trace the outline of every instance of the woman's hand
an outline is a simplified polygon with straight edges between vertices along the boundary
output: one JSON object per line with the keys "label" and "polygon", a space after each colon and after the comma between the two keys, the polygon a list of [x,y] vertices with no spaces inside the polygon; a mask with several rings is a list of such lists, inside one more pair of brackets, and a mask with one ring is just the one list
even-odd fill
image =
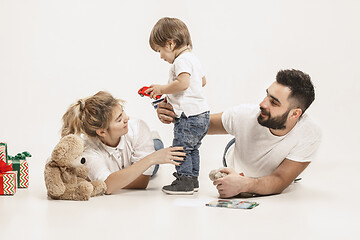
{"label": "woman's hand", "polygon": [[180,161],[184,161],[184,156],[185,158],[186,154],[187,153],[183,152],[183,147],[169,147],[167,148],[161,149],[147,156],[150,157],[150,161],[154,164],[167,164],[165,163],[172,164],[178,166],[182,163],[177,162]]}
{"label": "woman's hand", "polygon": [[157,114],[159,119],[162,123],[169,124],[173,122],[174,120],[175,114],[172,105],[167,102],[166,97],[165,100],[159,103],[157,109]]}

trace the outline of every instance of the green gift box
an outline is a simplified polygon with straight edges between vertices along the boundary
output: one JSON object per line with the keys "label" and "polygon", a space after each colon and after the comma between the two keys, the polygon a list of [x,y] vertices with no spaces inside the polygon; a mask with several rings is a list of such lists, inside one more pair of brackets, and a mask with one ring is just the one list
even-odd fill
{"label": "green gift box", "polygon": [[16,171],[17,171],[17,186],[20,188],[27,188],[29,185],[29,170],[28,163],[26,159],[26,157],[31,157],[31,154],[27,152],[21,152],[23,153],[18,153],[16,156],[12,157],[13,156],[8,156],[7,159],[8,164],[12,164],[13,170]]}

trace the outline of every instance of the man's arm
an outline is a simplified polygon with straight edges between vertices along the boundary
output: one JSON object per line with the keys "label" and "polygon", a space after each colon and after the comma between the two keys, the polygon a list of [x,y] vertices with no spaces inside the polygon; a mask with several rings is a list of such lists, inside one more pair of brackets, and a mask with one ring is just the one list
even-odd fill
{"label": "man's arm", "polygon": [[216,114],[211,114],[210,117],[210,124],[209,129],[207,133],[208,134],[212,135],[213,134],[227,134],[227,132],[224,127],[222,123],[222,114],[224,113],[218,113]]}
{"label": "man's arm", "polygon": [[285,159],[271,175],[258,178],[253,178],[240,175],[233,170],[228,168],[223,170],[223,172],[227,172],[229,175],[223,178],[214,181],[213,185],[216,185],[221,198],[227,198],[235,196],[243,192],[252,193],[262,195],[279,194],[292,183],[295,179],[311,162],[296,162],[291,160]]}
{"label": "man's arm", "polygon": [[[160,121],[166,124],[168,124],[174,121],[175,114],[173,108],[171,104],[167,103],[166,98],[165,100],[159,103],[157,109],[157,114]],[[224,113],[218,113],[216,114],[210,114],[210,125],[207,134],[228,134],[224,127],[222,123],[222,114]]]}

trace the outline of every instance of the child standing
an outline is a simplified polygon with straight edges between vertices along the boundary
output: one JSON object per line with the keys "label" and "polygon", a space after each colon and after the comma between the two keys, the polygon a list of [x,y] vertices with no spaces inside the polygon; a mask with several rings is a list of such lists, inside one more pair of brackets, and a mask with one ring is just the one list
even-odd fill
{"label": "child standing", "polygon": [[175,114],[173,146],[182,146],[186,153],[186,157],[184,161],[180,166],[176,166],[177,173],[172,174],[177,178],[171,185],[164,186],[162,190],[168,194],[192,194],[199,189],[198,179],[199,173],[199,148],[202,140],[208,130],[210,121],[209,114],[209,108],[201,88],[206,85],[206,79],[202,71],[200,62],[192,52],[192,44],[190,35],[187,26],[179,19],[166,17],[159,20],[155,25],[152,30],[149,41],[151,48],[155,51],[160,53],[160,57],[171,64],[170,73],[168,84],[164,85],[151,85],[146,92],[149,93],[151,98],[155,98],[156,95],[167,94],[166,100],[173,106]]}

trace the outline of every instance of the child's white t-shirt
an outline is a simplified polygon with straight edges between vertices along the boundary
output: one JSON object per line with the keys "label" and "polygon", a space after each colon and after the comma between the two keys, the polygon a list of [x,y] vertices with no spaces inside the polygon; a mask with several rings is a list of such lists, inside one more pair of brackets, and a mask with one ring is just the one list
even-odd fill
{"label": "child's white t-shirt", "polygon": [[227,132],[235,137],[235,144],[229,150],[226,156],[226,161],[229,167],[233,168],[239,172],[243,172],[245,176],[256,177],[260,177],[270,175],[282,162],[285,158],[293,161],[302,162],[309,162],[314,160],[314,156],[318,149],[321,137],[321,132],[319,126],[305,113],[300,119],[292,130],[287,134],[283,136],[276,136],[271,133],[269,128],[261,126],[257,121],[260,111],[258,106],[254,105],[242,105],[226,110],[222,116],[222,122],[224,127]]}
{"label": "child's white t-shirt", "polygon": [[[85,165],[89,168],[89,176],[90,180],[100,180],[105,181],[111,173],[126,168],[155,151],[150,129],[144,121],[131,118],[128,123],[128,133],[122,136],[117,147],[111,147],[104,144],[97,138],[91,138],[83,137],[85,141],[85,150],[83,156],[85,157],[86,161]],[[154,169],[153,165],[142,174],[147,175],[151,175]]]}
{"label": "child's white t-shirt", "polygon": [[172,94],[167,94],[167,99],[169,103],[173,106],[176,117],[180,117],[182,111],[187,117],[197,115],[210,110],[206,100],[203,92],[202,81],[202,77],[204,76],[200,62],[195,55],[191,52],[184,52],[175,59],[170,69],[169,75],[169,79],[168,84],[172,83],[181,73],[190,73],[190,83],[188,88],[184,91],[178,93]]}

